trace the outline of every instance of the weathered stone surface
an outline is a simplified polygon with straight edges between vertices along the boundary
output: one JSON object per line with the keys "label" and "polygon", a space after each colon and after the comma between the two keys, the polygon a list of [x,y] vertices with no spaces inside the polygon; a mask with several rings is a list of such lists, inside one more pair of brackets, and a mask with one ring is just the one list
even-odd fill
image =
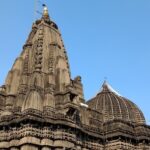
{"label": "weathered stone surface", "polygon": [[39,148],[35,146],[31,145],[27,144],[29,145],[25,145],[21,146],[21,149],[19,150],[39,150]]}
{"label": "weathered stone surface", "polygon": [[43,146],[46,146],[49,147],[47,146],[52,147],[54,144],[53,140],[47,139],[42,139],[41,142],[42,147]]}

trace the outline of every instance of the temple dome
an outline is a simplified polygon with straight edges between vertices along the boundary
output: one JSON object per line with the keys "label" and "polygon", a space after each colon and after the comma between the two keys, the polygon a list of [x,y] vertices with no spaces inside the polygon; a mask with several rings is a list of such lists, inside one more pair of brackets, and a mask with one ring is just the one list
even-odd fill
{"label": "temple dome", "polygon": [[145,119],[143,114],[136,104],[135,104],[126,98],[123,97],[112,88],[108,83],[104,82],[104,83],[100,92],[93,98],[86,103],[89,105],[89,108],[93,109],[99,112],[103,115],[103,122],[107,122],[115,120],[120,120],[131,123],[138,124],[145,124]]}

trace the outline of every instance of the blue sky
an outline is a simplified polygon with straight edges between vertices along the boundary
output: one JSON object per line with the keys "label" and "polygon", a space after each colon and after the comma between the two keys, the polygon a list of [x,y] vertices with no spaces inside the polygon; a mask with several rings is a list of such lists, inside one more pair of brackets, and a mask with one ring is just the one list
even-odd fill
{"label": "blue sky", "polygon": [[[81,75],[84,86],[85,97],[87,100],[93,97],[100,89],[103,82],[106,77],[111,86],[123,96],[129,98],[140,107],[144,114],[148,123],[150,124],[150,67],[150,0],[128,0],[124,1],[118,0],[76,0],[72,1],[68,0],[41,0],[41,2],[46,2],[51,18],[56,22],[60,29],[69,58],[71,68],[72,78],[73,78],[77,75]],[[39,14],[35,14],[35,0],[1,0],[0,7],[0,83],[1,86],[4,82],[5,78],[15,59],[21,52],[23,44],[24,44],[31,29],[32,24],[35,19],[40,18]],[[41,4],[37,1],[36,8],[40,11],[42,11]]]}

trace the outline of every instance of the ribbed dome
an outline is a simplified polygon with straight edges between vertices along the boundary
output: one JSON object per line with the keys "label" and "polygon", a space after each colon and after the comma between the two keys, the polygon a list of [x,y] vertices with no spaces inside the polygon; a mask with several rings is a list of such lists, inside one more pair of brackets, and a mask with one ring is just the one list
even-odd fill
{"label": "ribbed dome", "polygon": [[116,91],[112,89],[110,85],[109,85],[105,82],[102,87],[102,89],[97,95],[97,96],[87,102],[87,103],[89,106],[91,108],[98,111],[103,114],[103,122],[111,121],[115,119],[117,119],[132,123],[139,124],[143,124],[145,123],[145,119],[143,114],[141,111],[134,103],[127,99],[119,95]]}

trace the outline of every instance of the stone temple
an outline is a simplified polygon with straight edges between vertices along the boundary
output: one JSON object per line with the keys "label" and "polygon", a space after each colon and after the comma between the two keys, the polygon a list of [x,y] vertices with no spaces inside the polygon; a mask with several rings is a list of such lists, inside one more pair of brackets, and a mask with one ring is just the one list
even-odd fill
{"label": "stone temple", "polygon": [[83,89],[80,76],[78,76],[74,79],[71,79],[68,59],[61,35],[57,26],[50,18],[49,16],[47,7],[45,5],[42,17],[33,24],[31,31],[20,55],[14,63],[6,78],[5,84],[0,87],[0,150],[150,150],[150,127],[146,124],[144,116],[140,109],[132,102],[126,98],[121,96],[111,88],[109,84],[106,82],[102,85],[101,90],[96,96],[87,101],[84,98]]}

